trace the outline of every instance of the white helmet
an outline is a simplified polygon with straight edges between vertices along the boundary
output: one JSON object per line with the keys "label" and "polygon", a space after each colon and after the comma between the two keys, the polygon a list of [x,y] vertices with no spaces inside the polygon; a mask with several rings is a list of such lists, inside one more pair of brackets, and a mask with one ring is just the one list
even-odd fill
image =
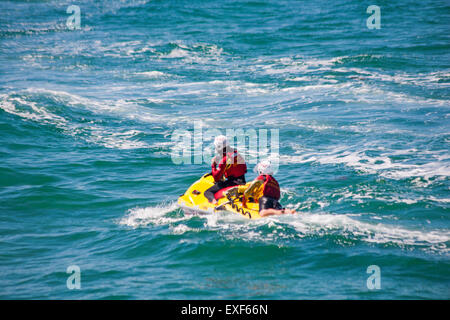
{"label": "white helmet", "polygon": [[214,143],[216,153],[221,154],[224,148],[229,147],[229,145],[226,136],[222,135],[220,135],[215,138]]}
{"label": "white helmet", "polygon": [[274,173],[272,165],[270,161],[268,160],[264,160],[260,162],[255,167],[255,171],[260,175],[273,175]]}

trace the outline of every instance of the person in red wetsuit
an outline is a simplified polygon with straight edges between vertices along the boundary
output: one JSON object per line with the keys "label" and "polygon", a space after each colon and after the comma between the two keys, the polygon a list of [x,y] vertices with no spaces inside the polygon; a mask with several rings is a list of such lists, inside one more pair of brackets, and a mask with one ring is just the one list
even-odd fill
{"label": "person in red wetsuit", "polygon": [[247,168],[244,158],[235,150],[230,147],[225,136],[221,135],[215,138],[214,145],[217,156],[213,158],[211,166],[212,170],[211,174],[214,178],[215,183],[213,186],[206,190],[204,194],[210,203],[216,204],[217,202],[214,196],[215,193],[224,188],[236,185],[246,184],[245,175]]}

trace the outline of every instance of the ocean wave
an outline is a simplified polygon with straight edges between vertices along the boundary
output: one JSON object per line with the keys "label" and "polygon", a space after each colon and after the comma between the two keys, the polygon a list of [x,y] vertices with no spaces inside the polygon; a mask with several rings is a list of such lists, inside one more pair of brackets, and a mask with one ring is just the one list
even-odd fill
{"label": "ocean wave", "polygon": [[[347,146],[339,146],[325,152],[317,152],[297,149],[296,153],[302,153],[297,155],[280,155],[280,163],[287,164],[318,163],[324,165],[339,165],[341,164],[359,171],[370,174],[377,174],[383,177],[393,179],[403,179],[420,177],[427,179],[435,177],[441,177],[448,178],[450,175],[450,164],[442,161],[434,161],[428,160],[426,163],[420,164],[411,163],[412,155],[417,157],[418,151],[414,149],[398,150],[385,150],[385,148],[380,148],[378,156],[370,156],[366,154],[367,150],[354,150]],[[393,160],[392,157],[399,154],[409,156],[404,160]],[[435,157],[447,152],[444,150],[433,152]]]}
{"label": "ocean wave", "polygon": [[[408,73],[404,71],[393,74],[370,68],[365,68],[345,65],[357,59],[373,59],[373,56],[360,55],[362,56],[344,56],[321,59],[300,57],[282,57],[277,59],[265,58],[260,58],[256,60],[254,65],[248,67],[251,72],[262,75],[282,76],[289,84],[280,88],[274,87],[275,89],[269,93],[274,94],[281,92],[292,94],[298,92],[310,97],[317,97],[314,101],[320,101],[324,95],[347,103],[360,102],[383,105],[387,101],[402,104],[406,103],[415,105],[420,104],[430,104],[449,107],[448,100],[421,96],[387,89],[387,85],[398,84],[420,87],[427,90],[432,89],[446,89],[450,83],[450,74],[448,70],[443,70],[424,73]],[[303,85],[289,85],[293,82],[301,82]]]}
{"label": "ocean wave", "polygon": [[359,241],[381,245],[393,245],[403,248],[410,246],[443,254],[449,254],[448,245],[450,238],[450,232],[446,230],[413,230],[400,226],[383,223],[375,223],[363,222],[356,219],[358,215],[352,214],[309,213],[302,212],[295,215],[277,216],[254,220],[248,220],[236,214],[224,212],[206,215],[185,215],[173,214],[178,208],[178,204],[174,202],[151,207],[130,209],[126,215],[117,222],[122,225],[134,228],[152,225],[165,225],[172,234],[182,235],[188,232],[201,232],[201,228],[193,228],[188,225],[189,220],[196,216],[205,220],[204,229],[218,232],[228,239],[250,241],[277,242],[287,240],[300,239],[308,237],[331,237],[336,236],[343,237],[349,241]]}
{"label": "ocean wave", "polygon": [[178,42],[169,43],[170,46],[176,46],[168,52],[170,53],[158,52],[158,54],[161,59],[182,59],[184,63],[209,64],[214,64],[221,61],[224,54],[223,49],[218,46],[214,44],[199,43],[191,44],[187,44],[181,41],[176,41]]}
{"label": "ocean wave", "polygon": [[344,199],[348,199],[355,200],[359,203],[367,203],[367,201],[379,201],[386,204],[389,203],[401,204],[399,203],[410,205],[419,203],[424,202],[433,202],[439,204],[445,204],[450,203],[450,198],[439,198],[432,196],[427,196],[421,195],[405,197],[401,195],[389,194],[385,192],[378,192],[369,188],[364,188],[355,192],[353,192],[345,188],[344,190],[340,191],[333,192],[333,198],[337,198],[337,201],[340,201]]}
{"label": "ocean wave", "polygon": [[[65,23],[47,22],[49,23],[32,23],[34,24],[17,22],[13,24],[6,24],[1,27],[0,32],[0,36],[8,37],[26,35],[26,36],[37,35],[60,32],[67,32],[69,29]],[[93,30],[92,26],[84,25],[77,31],[85,32]]]}
{"label": "ocean wave", "polygon": [[[101,145],[107,148],[126,149],[149,148],[147,143],[133,139],[142,132],[134,129],[120,128],[113,128],[103,124],[102,121],[98,121],[94,120],[88,121],[81,117],[75,117],[66,112],[61,115],[56,114],[57,111],[52,111],[48,108],[33,100],[33,97],[26,94],[15,93],[11,94],[0,94],[0,109],[23,119],[33,121],[43,125],[50,125],[62,130],[63,133],[70,136],[81,138],[87,142]],[[36,90],[30,89],[25,92],[51,94],[55,102],[60,102],[64,100],[65,104],[74,105],[82,103],[86,104],[88,100],[66,93],[57,92],[48,90]],[[67,103],[67,98],[72,103]]]}
{"label": "ocean wave", "polygon": [[403,227],[379,223],[373,224],[359,221],[343,214],[302,214],[295,218],[287,217],[286,222],[292,225],[301,235],[321,235],[333,233],[336,230],[339,234],[365,242],[381,244],[395,244],[401,247],[408,246],[417,246],[432,250],[436,250],[447,254],[448,250],[447,245],[450,240],[450,232],[443,230],[420,231],[407,229]]}
{"label": "ocean wave", "polygon": [[297,56],[293,56],[281,57],[276,59],[270,58],[258,58],[250,68],[255,72],[270,75],[287,75],[296,76],[299,78],[290,78],[296,81],[320,80],[324,77],[335,77],[340,74],[348,79],[367,79],[404,84],[413,84],[419,86],[438,86],[447,87],[450,83],[450,70],[442,70],[425,73],[408,73],[404,71],[397,72],[396,74],[384,73],[381,70],[377,71],[372,68],[364,68],[350,65],[355,62],[365,62],[361,65],[367,65],[366,60],[372,60],[389,59],[380,55],[373,55],[364,54],[352,56],[342,56],[326,58],[313,58]]}
{"label": "ocean wave", "polygon": [[[152,1],[150,0],[122,0],[118,1],[114,0],[107,0],[105,1],[100,1],[94,5],[98,7],[100,11],[104,14],[117,14],[119,10],[130,8],[140,8]],[[89,1],[88,2],[89,4],[93,4]]]}
{"label": "ocean wave", "polygon": [[146,78],[154,79],[156,78],[160,78],[165,76],[169,76],[167,74],[159,71],[146,71],[144,72],[135,72],[134,75]]}
{"label": "ocean wave", "polygon": [[162,204],[154,207],[136,208],[130,209],[125,217],[124,217],[118,221],[118,224],[128,226],[134,228],[145,226],[150,224],[155,225],[167,225],[176,222],[181,221],[187,219],[184,217],[171,217],[166,214],[177,209],[179,205],[175,202],[167,204]]}

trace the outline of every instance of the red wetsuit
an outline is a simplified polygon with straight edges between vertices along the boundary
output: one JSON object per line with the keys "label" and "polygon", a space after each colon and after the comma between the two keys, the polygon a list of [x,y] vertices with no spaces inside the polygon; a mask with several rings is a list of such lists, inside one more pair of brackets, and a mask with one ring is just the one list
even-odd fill
{"label": "red wetsuit", "polygon": [[263,186],[260,190],[260,196],[258,200],[259,206],[259,210],[260,212],[265,209],[269,209],[271,208],[279,210],[283,209],[281,205],[278,201],[280,198],[280,188],[278,182],[270,175],[260,175],[256,179],[263,181]]}
{"label": "red wetsuit", "polygon": [[261,197],[263,196],[265,197],[269,197],[279,201],[280,197],[280,188],[278,183],[276,179],[270,175],[261,175],[256,178],[258,180],[264,181],[263,187],[261,191],[262,194],[258,195]]}
{"label": "red wetsuit", "polygon": [[[222,158],[218,165],[215,163],[212,164],[212,175],[215,181],[215,184],[204,192],[205,197],[211,202],[215,199],[215,194],[218,193],[217,196],[220,198],[221,194],[217,192],[222,189],[237,185],[245,184],[245,173],[247,172],[247,168],[244,160],[235,150],[226,153]],[[225,176],[226,180],[221,180]]]}
{"label": "red wetsuit", "polygon": [[236,150],[232,152],[228,152],[224,155],[219,163],[216,169],[216,163],[212,163],[212,174],[214,178],[215,182],[217,182],[221,180],[224,175],[226,179],[233,178],[237,178],[243,176],[247,171],[247,167],[243,158],[238,154]]}

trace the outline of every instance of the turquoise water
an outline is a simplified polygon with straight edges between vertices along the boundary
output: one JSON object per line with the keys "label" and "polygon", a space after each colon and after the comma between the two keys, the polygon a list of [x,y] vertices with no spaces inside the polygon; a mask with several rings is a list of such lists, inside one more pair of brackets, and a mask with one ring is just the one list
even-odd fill
{"label": "turquoise water", "polygon": [[[242,1],[77,1],[81,14],[80,29],[69,30],[66,23],[70,1],[0,1],[0,256],[0,299],[19,299],[450,299],[449,145],[450,69],[450,7],[448,1]],[[205,129],[279,129],[279,170],[276,176],[282,186],[282,205],[296,209],[300,214],[252,221],[227,213],[211,216],[186,215],[176,205],[177,197],[209,168],[209,157],[201,164],[175,164],[172,158],[174,130],[193,131],[196,121]],[[381,29],[367,29],[367,6],[375,4],[381,7]],[[81,270],[81,289],[68,290],[66,269],[75,264]],[[368,290],[366,269],[373,264],[380,268],[381,289]],[[210,147],[211,139],[205,139],[203,147]],[[256,175],[249,169],[248,181]]]}

